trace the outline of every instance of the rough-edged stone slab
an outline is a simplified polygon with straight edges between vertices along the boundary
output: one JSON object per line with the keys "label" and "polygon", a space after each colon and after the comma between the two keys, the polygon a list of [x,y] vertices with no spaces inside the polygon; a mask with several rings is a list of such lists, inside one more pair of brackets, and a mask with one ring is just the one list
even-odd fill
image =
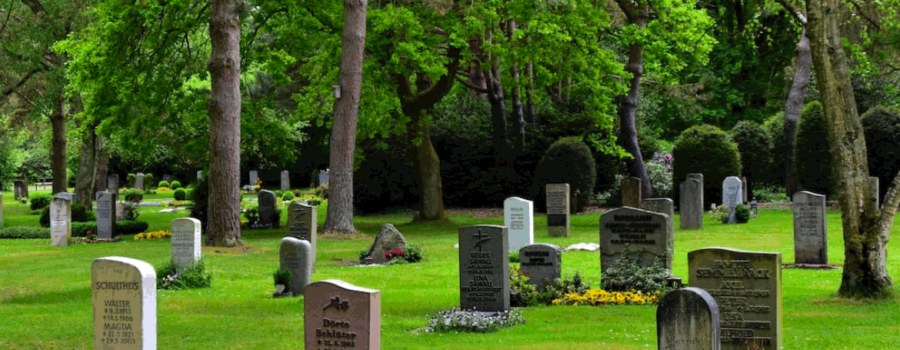
{"label": "rough-edged stone slab", "polygon": [[306,350],[344,349],[375,350],[380,350],[381,310],[380,291],[371,289],[362,288],[339,280],[325,280],[312,283],[306,287],[304,301],[304,342]]}
{"label": "rough-edged stone slab", "polygon": [[317,232],[317,207],[307,205],[297,201],[292,201],[288,207],[288,226],[287,230],[288,236],[303,240],[309,241],[311,246],[312,252],[311,258],[313,271],[315,271]]}
{"label": "rough-edged stone slab", "polygon": [[276,220],[277,220],[276,216],[277,202],[275,193],[267,190],[262,190],[258,192],[258,201],[259,223],[266,226],[277,227]]}
{"label": "rough-edged stone slab", "polygon": [[108,192],[97,192],[97,208],[96,212],[97,222],[97,237],[103,239],[112,239],[116,232],[116,217],[117,219],[115,201],[116,195]]}
{"label": "rough-edged stone slab", "polygon": [[76,202],[76,195],[73,193],[61,192],[56,195],[56,197],[57,197],[66,199],[73,203]]}
{"label": "rough-edged stone slab", "polygon": [[879,178],[877,177],[869,177],[869,180],[873,196],[872,196],[874,200],[876,209],[880,209],[880,189]]}
{"label": "rough-edged stone slab", "polygon": [[720,318],[718,306],[713,297],[703,289],[690,287],[672,291],[666,294],[659,302],[656,313],[658,346],[659,350],[720,350]]}
{"label": "rough-edged stone slab", "polygon": [[744,350],[748,348],[748,343],[754,344],[753,349],[779,349],[783,346],[782,333],[781,253],[743,251],[734,249],[713,247],[688,252],[689,272],[689,281],[691,286],[703,289],[713,296],[719,307],[721,323],[721,350]]}
{"label": "rough-edged stone slab", "polygon": [[599,222],[600,229],[601,273],[612,267],[619,260],[626,249],[633,253],[640,253],[639,264],[643,266],[650,266],[657,257],[661,257],[666,268],[671,269],[674,250],[674,240],[673,229],[667,215],[635,208],[623,207],[608,212],[602,215]]}
{"label": "rough-edged stone slab", "polygon": [[674,219],[675,215],[674,208],[674,203],[672,199],[668,198],[649,198],[641,200],[641,204],[640,208],[646,210],[658,213],[665,214],[668,216],[669,224],[674,229]]}
{"label": "rough-edged stone slab", "polygon": [[740,179],[734,176],[729,176],[723,181],[722,190],[722,204],[726,206],[729,210],[728,223],[736,223],[735,211],[736,205],[741,204],[742,188],[742,183]]}
{"label": "rough-edged stone slab", "polygon": [[546,184],[546,205],[548,229],[549,236],[558,237],[568,237],[569,231],[570,199],[570,187],[568,183],[562,184]]}
{"label": "rough-edged stone slab", "polygon": [[156,274],[153,267],[147,262],[125,257],[106,257],[95,259],[91,265],[91,281],[93,312],[94,350],[155,350],[157,346]]}
{"label": "rough-edged stone slab", "polygon": [[641,192],[641,179],[636,177],[626,177],[621,181],[622,201],[622,206],[638,208],[641,206],[642,193]]}
{"label": "rough-edged stone slab", "polygon": [[285,170],[281,172],[280,185],[280,187],[282,191],[289,191],[290,189],[290,180],[289,171]]}
{"label": "rough-edged stone slab", "polygon": [[488,311],[505,311],[509,309],[510,301],[509,297],[508,238],[507,228],[503,226],[485,225],[459,227],[459,264],[461,309],[465,310]]}
{"label": "rough-edged stone slab", "polygon": [[119,178],[117,174],[111,174],[107,176],[107,191],[112,193],[114,194],[118,194],[119,188]]}
{"label": "rough-edged stone slab", "polygon": [[64,198],[57,197],[51,200],[49,212],[50,214],[51,236],[51,245],[54,247],[64,247],[71,244],[71,202]]}
{"label": "rough-edged stone slab", "polygon": [[792,200],[793,206],[795,264],[813,264],[828,265],[827,248],[826,196],[806,191],[795,192]]}
{"label": "rough-edged stone slab", "polygon": [[186,217],[182,218],[174,219],[171,224],[171,228],[172,236],[171,235],[172,260],[176,267],[181,268],[186,268],[198,262],[201,258],[201,223],[198,219]]}
{"label": "rough-edged stone slab", "polygon": [[255,186],[257,182],[258,178],[258,171],[256,170],[251,170],[249,174],[250,185],[253,186]]}
{"label": "rough-edged stone slab", "polygon": [[368,251],[367,256],[371,257],[374,263],[381,264],[385,263],[389,261],[385,255],[386,252],[396,248],[400,248],[405,252],[407,247],[407,243],[404,236],[399,232],[393,224],[386,224],[381,227],[372,245]]}
{"label": "rough-edged stone slab", "polygon": [[533,244],[534,240],[534,226],[533,224],[534,210],[533,202],[528,200],[517,197],[509,197],[504,202],[504,225],[508,228],[510,251],[515,251],[524,246]]}
{"label": "rough-edged stone slab", "polygon": [[703,185],[702,180],[688,178],[680,184],[679,192],[680,196],[680,228],[685,229],[699,229],[703,227]]}
{"label": "rough-edged stone slab", "polygon": [[139,173],[135,175],[135,183],[134,188],[143,190],[144,188],[144,174],[140,173]]}
{"label": "rough-edged stone slab", "polygon": [[312,250],[310,243],[306,240],[302,240],[292,237],[284,237],[281,242],[280,249],[280,269],[285,269],[291,271],[291,287],[289,291],[295,296],[303,295],[306,287],[310,282],[312,271],[312,262],[311,258]]}
{"label": "rough-edged stone slab", "polygon": [[521,271],[530,278],[527,283],[534,285],[539,292],[547,283],[551,283],[561,277],[561,248],[555,245],[539,243],[525,246],[519,249],[519,258]]}

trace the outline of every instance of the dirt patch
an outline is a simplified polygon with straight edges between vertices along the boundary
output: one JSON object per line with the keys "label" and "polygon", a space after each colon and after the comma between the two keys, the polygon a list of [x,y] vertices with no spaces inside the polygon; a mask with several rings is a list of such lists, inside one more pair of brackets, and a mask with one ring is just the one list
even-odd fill
{"label": "dirt patch", "polygon": [[333,261],[335,266],[341,266],[345,267],[356,266],[360,265],[358,261],[355,261],[346,259],[334,258]]}
{"label": "dirt patch", "polygon": [[267,250],[263,248],[246,244],[241,247],[233,247],[229,248],[225,247],[213,247],[203,246],[201,249],[204,254],[231,255],[237,255],[254,254],[263,252]]}
{"label": "dirt patch", "polygon": [[800,269],[823,270],[830,270],[837,269],[841,268],[841,265],[833,264],[824,265],[814,264],[783,264],[782,267],[784,269]]}
{"label": "dirt patch", "polygon": [[328,240],[365,240],[372,239],[372,237],[364,234],[356,233],[352,234],[336,233],[325,233],[317,235],[317,239]]}

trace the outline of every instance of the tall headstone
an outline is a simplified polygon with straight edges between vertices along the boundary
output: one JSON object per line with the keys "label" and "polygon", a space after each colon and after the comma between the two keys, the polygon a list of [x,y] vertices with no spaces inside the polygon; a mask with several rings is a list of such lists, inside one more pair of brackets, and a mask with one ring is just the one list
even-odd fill
{"label": "tall headstone", "polygon": [[171,224],[171,250],[173,264],[178,268],[187,268],[198,262],[201,258],[201,223],[198,219],[186,217],[182,218],[174,219]]}
{"label": "tall headstone", "polygon": [[17,200],[28,197],[28,189],[26,184],[24,180],[14,180],[14,199]]}
{"label": "tall headstone", "polygon": [[510,305],[509,290],[508,232],[506,227],[490,225],[478,225],[459,228],[459,264],[461,309],[465,310],[488,311],[507,311]]}
{"label": "tall headstone", "polygon": [[517,197],[509,197],[504,202],[504,225],[508,228],[509,238],[509,247],[510,251],[516,251],[520,248],[534,243],[534,237],[533,218],[534,214],[533,203],[534,202]]}
{"label": "tall headstone", "polygon": [[668,215],[669,224],[674,230],[674,219],[675,215],[674,208],[674,203],[672,199],[668,198],[647,198],[649,199],[642,199],[640,208],[645,210]]}
{"label": "tall headstone", "polygon": [[329,182],[330,172],[330,168],[325,170],[320,170],[319,173],[319,184],[321,185],[330,183]]}
{"label": "tall headstone", "polygon": [[814,264],[827,265],[828,261],[827,252],[826,196],[806,191],[795,192],[792,199],[793,205],[795,263],[800,264]]}
{"label": "tall headstone", "polygon": [[876,209],[880,209],[880,191],[879,178],[877,177],[869,177],[869,181],[871,186],[872,191]]}
{"label": "tall headstone", "polygon": [[621,181],[622,201],[622,205],[629,207],[639,208],[641,204],[641,199],[642,195],[641,190],[641,179],[636,177],[626,177]]}
{"label": "tall headstone", "polygon": [[156,284],[156,276],[153,266],[146,262],[126,257],[106,257],[95,259],[91,265],[91,280],[94,335],[94,350],[153,350],[157,349]]}
{"label": "tall headstone", "polygon": [[534,285],[538,291],[542,291],[544,286],[548,283],[553,283],[553,281],[561,278],[561,249],[555,245],[542,243],[523,246],[519,251],[519,257],[521,272],[530,278],[527,283]]}
{"label": "tall headstone", "polygon": [[746,177],[741,177],[742,183],[742,203],[747,204],[745,203],[749,203],[748,198],[748,192],[749,184]]}
{"label": "tall headstone", "polygon": [[603,214],[600,218],[601,273],[605,273],[610,268],[621,258],[623,253],[627,250],[633,254],[638,254],[638,263],[642,266],[650,266],[656,258],[661,258],[666,268],[671,270],[674,251],[674,241],[673,228],[670,224],[668,215],[629,207],[621,207]]}
{"label": "tall headstone", "polygon": [[197,173],[197,177],[196,175],[197,180],[198,180],[202,179],[203,175],[203,170],[198,170]]}
{"label": "tall headstone", "polygon": [[728,219],[728,223],[736,223],[735,211],[736,205],[741,204],[742,188],[742,183],[740,179],[734,176],[729,176],[723,181],[722,188],[722,204],[726,206],[729,210]]}
{"label": "tall headstone", "polygon": [[71,202],[67,199],[58,197],[51,200],[49,212],[50,216],[51,232],[51,243],[53,247],[64,247],[71,244]]}
{"label": "tall headstone", "polygon": [[568,237],[569,231],[570,200],[569,196],[570,192],[570,186],[566,183],[561,184],[546,184],[546,205],[548,229],[548,235],[555,237]]}
{"label": "tall headstone", "polygon": [[656,314],[658,346],[658,350],[720,350],[720,318],[718,305],[712,296],[703,289],[690,287],[672,291],[663,296],[659,302]]}
{"label": "tall headstone", "polygon": [[312,249],[309,241],[299,239],[292,237],[284,237],[281,242],[280,251],[280,269],[285,269],[291,271],[291,287],[289,291],[295,296],[303,295],[306,286],[310,283],[313,261],[311,260],[312,254]]}
{"label": "tall headstone", "polygon": [[380,291],[356,286],[349,283],[337,280],[325,280],[312,283],[307,286],[304,295],[304,342],[306,350],[346,349],[375,350],[380,350],[381,312],[381,300]]}
{"label": "tall headstone", "polygon": [[63,198],[64,198],[70,201],[71,202],[75,202],[75,196],[73,193],[61,192],[59,193],[57,193],[56,197]]}
{"label": "tall headstone", "polygon": [[107,178],[107,191],[108,191],[114,194],[118,194],[119,186],[119,178],[117,174],[110,174]]}
{"label": "tall headstone", "polygon": [[258,178],[258,171],[256,170],[251,170],[250,173],[249,177],[250,183],[251,186],[255,186]]}
{"label": "tall headstone", "polygon": [[680,229],[698,229],[703,227],[703,186],[702,181],[696,179],[688,178],[680,184],[679,190],[680,198]]}
{"label": "tall headstone", "polygon": [[266,190],[262,190],[258,192],[258,201],[259,223],[264,226],[271,227],[276,227],[276,216],[277,200],[274,192]]}
{"label": "tall headstone", "polygon": [[713,247],[688,252],[689,274],[690,285],[707,291],[715,300],[719,307],[721,323],[721,350],[770,349],[780,349],[782,345],[782,330],[781,253],[755,252]]}
{"label": "tall headstone", "polygon": [[135,181],[134,188],[137,189],[143,190],[144,188],[144,174],[142,173],[137,173],[135,176]]}
{"label": "tall headstone", "polygon": [[287,230],[288,236],[308,241],[311,247],[311,257],[312,271],[315,271],[317,231],[317,208],[314,206],[310,206],[297,201],[292,201],[288,207],[288,226]]}
{"label": "tall headstone", "polygon": [[117,220],[115,200],[116,196],[112,193],[103,191],[105,192],[97,192],[97,208],[96,212],[97,224],[97,237],[103,239],[112,239],[115,234]]}
{"label": "tall headstone", "polygon": [[285,170],[281,172],[280,187],[282,191],[289,191],[290,189],[290,180],[289,171]]}
{"label": "tall headstone", "polygon": [[[700,198],[705,200],[704,194],[703,191],[705,185],[703,173],[690,173],[686,175],[686,179],[691,179],[698,180],[700,183]],[[703,208],[702,201],[701,203],[701,209]]]}

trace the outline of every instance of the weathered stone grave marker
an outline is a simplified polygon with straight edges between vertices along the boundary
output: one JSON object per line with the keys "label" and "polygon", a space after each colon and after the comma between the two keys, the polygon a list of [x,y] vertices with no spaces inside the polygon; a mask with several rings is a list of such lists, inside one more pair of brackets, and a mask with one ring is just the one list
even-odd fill
{"label": "weathered stone grave marker", "polygon": [[461,309],[466,310],[489,311],[505,311],[509,309],[510,301],[509,297],[508,238],[507,228],[503,226],[485,225],[459,227],[459,261]]}
{"label": "weathered stone grave marker", "polygon": [[134,188],[137,189],[143,190],[144,188],[144,174],[140,173],[135,174],[135,181]]}
{"label": "weathered stone grave marker", "polygon": [[399,248],[405,252],[407,248],[407,243],[404,237],[394,225],[390,224],[386,224],[381,227],[372,245],[365,256],[372,258],[372,262],[378,264],[383,264],[389,261],[385,254],[387,252],[395,248]]}
{"label": "weathered stone grave marker", "polygon": [[317,223],[317,207],[307,205],[297,201],[292,201],[288,207],[288,235],[295,238],[308,241],[311,247],[311,252],[312,271],[316,270],[315,264],[316,260]]}
{"label": "weathered stone grave marker", "polygon": [[179,268],[186,268],[198,262],[201,258],[201,223],[197,218],[182,218],[174,219],[171,224],[171,237],[172,259],[174,265]]}
{"label": "weathered stone grave marker", "polygon": [[51,245],[54,247],[64,247],[71,244],[71,202],[67,199],[58,197],[51,200],[49,212],[50,216],[51,232]]}
{"label": "weathered stone grave marker", "polygon": [[318,178],[320,186],[321,185],[330,183],[329,182],[330,172],[330,168],[325,170],[320,170]]}
{"label": "weathered stone grave marker", "polygon": [[515,251],[524,246],[533,244],[534,240],[534,231],[533,218],[534,214],[532,201],[527,200],[517,197],[509,197],[504,202],[504,225],[508,228],[509,238],[509,247],[510,251]]}
{"label": "weathered stone grave marker", "polygon": [[640,208],[642,195],[641,190],[641,179],[636,177],[626,177],[621,181],[622,202],[622,206]]}
{"label": "weathered stone grave marker", "polygon": [[672,199],[668,198],[647,198],[649,199],[642,199],[640,208],[645,210],[668,215],[669,224],[674,230],[674,219],[675,215],[674,208],[674,203]]}
{"label": "weathered stone grave marker", "polygon": [[91,282],[94,325],[94,350],[155,350],[157,346],[156,287],[156,275],[153,267],[146,262],[124,257],[105,257],[94,260],[91,266]]}
{"label": "weathered stone grave marker", "polygon": [[795,255],[795,264],[811,264],[828,265],[827,248],[826,196],[806,191],[800,191],[793,194],[794,245]]}
{"label": "weathered stone grave marker", "polygon": [[699,229],[703,227],[703,213],[704,209],[703,184],[703,175],[695,173],[687,176],[686,180],[681,183],[679,188],[680,202],[679,208],[680,214],[680,227],[683,229]]}
{"label": "weathered stone grave marker", "polygon": [[569,231],[570,200],[569,196],[570,192],[570,187],[568,183],[562,184],[546,184],[546,205],[548,229],[548,235],[556,237],[568,237]]}
{"label": "weathered stone grave marker", "polygon": [[312,249],[309,242],[292,237],[284,237],[281,242],[280,249],[280,269],[290,270],[291,274],[291,286],[289,291],[295,296],[303,295],[306,287],[309,284],[312,273]]}
{"label": "weathered stone grave marker", "polygon": [[250,185],[253,186],[255,186],[257,182],[258,178],[258,171],[256,170],[251,170],[249,174]]}
{"label": "weathered stone grave marker", "polygon": [[280,188],[283,191],[289,191],[290,189],[290,178],[289,173],[287,170],[281,171]]}
{"label": "weathered stone grave marker", "polygon": [[277,220],[276,212],[277,208],[277,202],[275,193],[267,190],[262,190],[258,192],[258,205],[259,221],[260,225],[267,227],[278,227]]}
{"label": "weathered stone grave marker", "polygon": [[749,184],[746,177],[742,177],[741,179],[742,183],[742,203],[744,203],[745,204],[749,202],[748,199],[748,192]]}
{"label": "weathered stone grave marker", "polygon": [[119,186],[119,178],[117,174],[111,174],[107,176],[107,191],[114,194],[118,194]]}
{"label": "weathered stone grave marker", "polygon": [[324,280],[309,284],[306,288],[304,300],[304,342],[306,350],[346,349],[375,350],[380,350],[381,310],[380,291],[356,286],[349,283],[337,280]]}
{"label": "weathered stone grave marker", "polygon": [[112,239],[116,232],[116,228],[117,220],[115,200],[116,196],[112,193],[103,191],[105,192],[97,192],[97,208],[96,212],[97,224],[97,237],[103,239]]}
{"label": "weathered stone grave marker", "polygon": [[626,249],[633,254],[639,255],[638,262],[641,266],[650,266],[657,257],[661,258],[665,268],[671,269],[674,250],[674,240],[673,229],[670,225],[668,215],[629,207],[621,207],[603,214],[600,218],[601,273],[614,266]]}
{"label": "weathered stone grave marker", "polygon": [[203,175],[203,171],[202,170],[198,170],[196,174],[196,176],[197,180],[198,180],[202,179]]}
{"label": "weathered stone grave marker", "polygon": [[658,344],[658,350],[720,350],[720,317],[717,303],[709,293],[702,289],[690,287],[672,291],[663,296],[659,302],[656,315]]}
{"label": "weathered stone grave marker", "polygon": [[735,210],[736,206],[741,203],[742,183],[740,179],[734,176],[729,176],[723,181],[722,190],[722,204],[727,206],[729,212],[728,219],[728,223],[736,223]]}
{"label": "weathered stone grave marker", "polygon": [[527,283],[534,285],[538,291],[541,291],[546,284],[561,278],[561,249],[556,245],[540,243],[528,245],[519,249],[519,258],[521,271],[530,278]]}

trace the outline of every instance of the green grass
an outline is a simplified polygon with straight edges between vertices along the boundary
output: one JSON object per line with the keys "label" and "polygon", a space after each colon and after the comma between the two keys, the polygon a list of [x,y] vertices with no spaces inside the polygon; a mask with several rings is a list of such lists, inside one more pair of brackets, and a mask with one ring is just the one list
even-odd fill
{"label": "green grass", "polygon": [[[369,237],[354,240],[318,239],[317,270],[312,280],[337,279],[382,291],[382,349],[656,349],[655,308],[651,306],[565,307],[536,307],[523,310],[528,323],[491,334],[427,334],[420,331],[427,323],[427,314],[459,305],[457,251],[453,247],[459,226],[477,224],[502,224],[502,217],[474,217],[470,215],[452,215],[447,223],[432,224],[410,223],[411,214],[355,217],[356,227]],[[303,349],[303,298],[270,299],[273,288],[272,273],[278,266],[278,243],[285,234],[284,228],[277,230],[250,230],[243,233],[244,241],[255,249],[243,255],[217,253],[215,248],[203,248],[208,266],[214,275],[211,290],[158,291],[158,343],[160,349]],[[137,258],[158,266],[170,258],[170,241],[125,241],[112,244],[77,245],[63,249],[50,247],[49,240],[0,240],[0,349],[91,349],[93,339],[91,298],[89,286],[91,260],[113,255]],[[787,270],[783,273],[784,349],[892,349],[900,342],[900,299],[871,302],[848,301],[833,297],[840,283],[840,270]],[[674,274],[687,277],[687,251],[712,246],[782,252],[785,264],[794,262],[791,211],[770,210],[745,225],[722,225],[706,217],[704,230],[675,230]],[[346,267],[342,262],[355,260],[383,223],[394,223],[410,242],[423,246],[426,260],[422,263],[370,268]],[[579,242],[598,242],[598,213],[572,217],[572,234],[567,238],[547,237],[545,216],[536,216],[536,241],[564,246]],[[599,258],[597,252],[567,252],[563,254],[564,275],[579,271],[592,285],[599,285]],[[829,262],[841,264],[843,259],[839,212],[828,212]],[[4,218],[7,224],[37,224],[37,216],[27,216],[28,209],[11,201],[12,193],[4,193]],[[159,214],[157,208],[143,208],[141,218],[150,222],[151,230],[165,229],[171,220],[185,214]],[[900,279],[900,250],[895,243],[889,245],[889,269],[894,279]],[[319,206],[319,224],[324,223],[325,206]]]}

